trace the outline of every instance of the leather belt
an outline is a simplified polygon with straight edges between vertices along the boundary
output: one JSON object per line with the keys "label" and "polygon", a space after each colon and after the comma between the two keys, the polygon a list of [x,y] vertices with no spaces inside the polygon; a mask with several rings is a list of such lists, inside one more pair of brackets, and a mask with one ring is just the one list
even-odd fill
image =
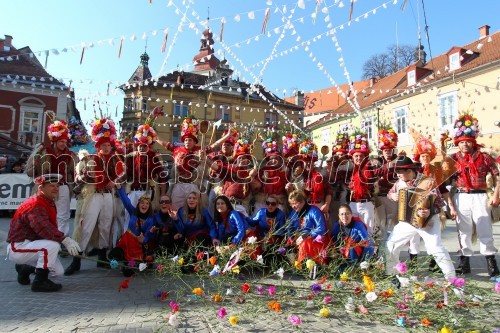
{"label": "leather belt", "polygon": [[486,190],[471,190],[461,189],[457,189],[457,192],[460,193],[476,194],[483,193],[487,193]]}

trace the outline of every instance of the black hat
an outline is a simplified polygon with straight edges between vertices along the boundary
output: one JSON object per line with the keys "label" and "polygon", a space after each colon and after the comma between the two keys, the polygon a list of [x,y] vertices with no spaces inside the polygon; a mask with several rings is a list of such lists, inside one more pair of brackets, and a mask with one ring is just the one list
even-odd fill
{"label": "black hat", "polygon": [[421,163],[415,162],[408,157],[406,156],[399,156],[396,162],[395,170],[413,169],[417,169],[421,168]]}

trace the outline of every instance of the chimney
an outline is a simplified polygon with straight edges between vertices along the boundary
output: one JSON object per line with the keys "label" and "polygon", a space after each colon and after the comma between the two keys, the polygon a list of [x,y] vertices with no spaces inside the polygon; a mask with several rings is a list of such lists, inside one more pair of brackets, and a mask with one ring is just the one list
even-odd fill
{"label": "chimney", "polygon": [[295,95],[295,104],[302,107],[304,106],[304,95],[303,91],[297,90],[296,94]]}
{"label": "chimney", "polygon": [[372,86],[377,82],[377,78],[373,77],[372,77],[368,80],[370,80],[370,87],[374,87]]}
{"label": "chimney", "polygon": [[3,51],[9,52],[12,46],[12,36],[9,35],[5,35],[4,34],[5,38],[3,42]]}
{"label": "chimney", "polygon": [[490,27],[489,25],[485,25],[479,28],[480,38],[481,39],[486,37],[489,36],[489,31]]}
{"label": "chimney", "polygon": [[425,65],[426,63],[426,53],[424,50],[424,46],[422,45],[420,45],[416,47],[414,54],[414,61],[417,62],[417,66],[421,67]]}

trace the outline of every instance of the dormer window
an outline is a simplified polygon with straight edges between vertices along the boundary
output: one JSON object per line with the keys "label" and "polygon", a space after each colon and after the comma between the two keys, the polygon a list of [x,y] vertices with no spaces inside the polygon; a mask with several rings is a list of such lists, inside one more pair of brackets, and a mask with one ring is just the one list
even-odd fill
{"label": "dormer window", "polygon": [[407,73],[407,86],[410,86],[415,85],[416,81],[416,71],[414,70],[412,70]]}
{"label": "dormer window", "polygon": [[449,69],[450,71],[455,70],[460,68],[460,56],[459,52],[455,52],[457,53],[450,54],[449,57]]}

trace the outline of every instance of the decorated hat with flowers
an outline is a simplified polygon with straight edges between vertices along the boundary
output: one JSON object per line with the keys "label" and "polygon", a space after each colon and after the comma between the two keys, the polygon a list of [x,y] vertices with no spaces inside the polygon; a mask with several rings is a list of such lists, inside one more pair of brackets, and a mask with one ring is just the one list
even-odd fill
{"label": "decorated hat with flowers", "polygon": [[69,141],[70,140],[70,136],[67,124],[65,121],[61,120],[55,120],[54,122],[50,124],[47,128],[47,132],[50,140],[54,142],[61,140],[65,140]]}
{"label": "decorated hat with flowers", "polygon": [[113,146],[115,145],[116,133],[116,129],[113,120],[105,118],[100,119],[96,119],[92,125],[92,139],[95,143],[94,147],[98,148],[102,144],[108,142]]}
{"label": "decorated hat with flowers", "polygon": [[300,144],[299,148],[299,152],[302,157],[303,160],[308,160],[308,161],[312,160],[314,161],[318,159],[318,155],[316,146],[311,139],[306,139]]}
{"label": "decorated hat with flowers", "polygon": [[223,142],[225,143],[230,143],[233,147],[238,139],[238,134],[237,130],[234,129],[226,129],[223,134],[224,137],[230,130],[232,131],[232,134]]}
{"label": "decorated hat with flowers", "polygon": [[263,133],[259,134],[263,142],[262,145],[263,150],[265,155],[267,156],[280,154],[280,152],[276,138],[276,133],[273,127]]}
{"label": "decorated hat with flowers", "polygon": [[412,150],[413,160],[420,162],[420,155],[425,154],[429,154],[431,162],[436,156],[437,154],[437,149],[435,145],[432,141],[430,136],[425,138],[421,133],[417,131],[410,127],[410,133],[414,140],[415,144]]}
{"label": "decorated hat with flowers", "polygon": [[251,154],[252,144],[251,140],[245,137],[239,137],[234,146],[234,158],[238,157],[238,156],[247,154]]}
{"label": "decorated hat with flowers", "polygon": [[464,140],[473,142],[475,145],[476,140],[479,135],[479,130],[478,119],[473,116],[468,110],[464,113],[460,114],[458,119],[455,120],[454,125],[454,135],[453,137],[455,146],[456,144],[457,146],[459,142]]}
{"label": "decorated hat with flowers", "polygon": [[187,117],[183,120],[181,127],[181,141],[183,141],[187,138],[191,138],[192,139],[197,143],[198,143],[197,134],[199,130],[199,127],[197,119],[193,116],[192,115]]}
{"label": "decorated hat with flowers", "polygon": [[349,137],[347,132],[343,131],[339,131],[337,134],[332,151],[334,154],[338,152],[340,152],[347,153],[349,149]]}
{"label": "decorated hat with flowers", "polygon": [[284,157],[289,157],[295,155],[299,153],[299,146],[302,141],[299,134],[295,133],[287,133],[282,137],[283,147],[283,151]]}
{"label": "decorated hat with flowers", "polygon": [[386,125],[381,125],[378,132],[378,147],[380,150],[389,149],[393,149],[397,147],[398,141],[398,136],[396,132],[390,126]]}
{"label": "decorated hat with flowers", "polygon": [[156,132],[152,126],[148,124],[144,124],[139,126],[136,133],[134,137],[134,145],[139,145],[143,144],[152,145],[156,142],[157,138],[157,134]]}
{"label": "decorated hat with flowers", "polygon": [[353,131],[349,132],[349,154],[352,155],[356,153],[361,153],[367,155],[369,155],[370,151],[368,140],[366,132],[363,131],[356,128]]}

